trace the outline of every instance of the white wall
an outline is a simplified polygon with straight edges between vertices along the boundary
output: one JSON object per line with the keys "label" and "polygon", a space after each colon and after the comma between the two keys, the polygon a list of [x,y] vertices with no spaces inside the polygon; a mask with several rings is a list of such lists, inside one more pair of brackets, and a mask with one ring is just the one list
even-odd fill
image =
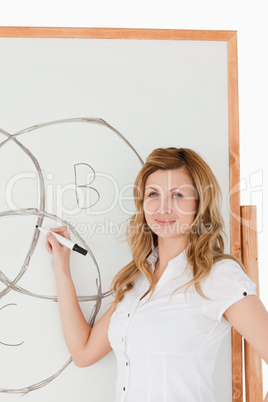
{"label": "white wall", "polygon": [[[62,0],[48,0],[44,2],[33,0],[0,0],[0,26],[55,26],[78,27],[104,27],[180,29],[227,30],[238,30],[239,101],[240,119],[240,128],[241,196],[241,204],[257,204],[259,235],[258,233],[260,285],[260,295],[264,305],[268,308],[268,273],[265,256],[266,242],[268,235],[266,202],[268,190],[268,159],[266,155],[265,137],[268,133],[267,106],[268,81],[267,76],[268,67],[267,48],[267,3],[263,0],[257,0],[253,2],[248,0],[227,0],[223,2],[212,0],[161,0],[137,0],[133,1],[125,0],[78,0],[74,1]],[[268,388],[268,367],[263,363],[264,395]]]}

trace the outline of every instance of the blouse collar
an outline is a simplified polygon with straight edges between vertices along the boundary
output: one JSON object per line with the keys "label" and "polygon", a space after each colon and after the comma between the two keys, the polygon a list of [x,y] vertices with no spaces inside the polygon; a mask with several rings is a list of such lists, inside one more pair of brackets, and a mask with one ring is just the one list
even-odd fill
{"label": "blouse collar", "polygon": [[[187,269],[187,257],[186,252],[187,248],[171,260],[169,261],[167,266],[165,270],[156,285],[156,290],[163,288],[166,283],[173,278],[174,280],[178,279],[182,275],[183,277],[185,273],[188,277],[190,274],[189,269]],[[142,296],[148,288],[149,281],[145,275],[140,275],[137,280],[139,284],[137,288],[138,294],[138,299]],[[152,251],[147,258],[147,260],[151,266],[154,273],[156,263],[159,257],[158,246],[156,246]],[[149,294],[142,299],[142,300],[146,301],[149,296]]]}
{"label": "blouse collar", "polygon": [[[172,259],[169,261],[168,265],[179,266],[184,269],[186,268],[187,262],[187,253],[188,245],[185,249]],[[150,264],[154,272],[155,268],[155,265],[159,257],[159,254],[158,245],[157,245],[147,258],[147,260]]]}

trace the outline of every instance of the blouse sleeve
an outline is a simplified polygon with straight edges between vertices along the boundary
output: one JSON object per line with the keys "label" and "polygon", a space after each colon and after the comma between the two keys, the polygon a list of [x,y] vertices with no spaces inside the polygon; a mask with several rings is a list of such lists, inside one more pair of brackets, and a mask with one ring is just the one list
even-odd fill
{"label": "blouse sleeve", "polygon": [[204,279],[204,284],[201,288],[204,294],[212,300],[207,300],[202,297],[203,309],[204,314],[208,317],[216,320],[219,322],[227,322],[222,316],[227,308],[236,302],[248,295],[257,295],[256,290],[256,285],[246,274],[238,263],[230,259],[224,259],[217,262],[213,265],[211,272],[208,277]]}

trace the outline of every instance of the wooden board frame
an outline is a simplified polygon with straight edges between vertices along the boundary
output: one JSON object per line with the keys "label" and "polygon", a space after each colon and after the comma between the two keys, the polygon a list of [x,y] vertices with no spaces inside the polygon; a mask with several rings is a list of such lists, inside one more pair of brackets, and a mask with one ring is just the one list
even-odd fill
{"label": "wooden board frame", "polygon": [[[111,28],[72,28],[50,27],[0,27],[0,37],[35,38],[66,38],[123,39],[182,40],[223,41],[227,42],[228,84],[228,116],[229,138],[229,184],[230,196],[229,200],[230,218],[230,253],[241,259],[241,239],[240,216],[240,198],[239,185],[240,177],[239,154],[239,130],[238,107],[238,78],[237,55],[237,31],[192,30],[154,29],[133,29]],[[232,328],[232,372],[233,402],[243,402],[243,391],[242,338],[240,334]]]}
{"label": "wooden board frame", "polygon": [[[241,206],[241,233],[242,255],[242,260],[246,270],[247,274],[256,285],[256,291],[259,296],[259,286],[258,263],[257,229],[257,208],[253,205],[248,205],[246,206]],[[262,365],[262,360],[260,356],[244,338],[244,350],[245,384],[246,402],[262,402],[263,400]]]}

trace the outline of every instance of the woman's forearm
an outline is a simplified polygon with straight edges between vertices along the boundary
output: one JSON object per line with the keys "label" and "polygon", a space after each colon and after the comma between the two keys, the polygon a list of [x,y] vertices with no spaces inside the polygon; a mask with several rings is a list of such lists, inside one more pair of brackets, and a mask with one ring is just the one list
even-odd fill
{"label": "woman's forearm", "polygon": [[84,317],[77,299],[74,283],[73,283],[69,269],[63,270],[55,270],[55,275],[59,308],[62,327],[65,341],[74,361],[78,360],[83,353],[85,347],[91,331],[91,328]]}

